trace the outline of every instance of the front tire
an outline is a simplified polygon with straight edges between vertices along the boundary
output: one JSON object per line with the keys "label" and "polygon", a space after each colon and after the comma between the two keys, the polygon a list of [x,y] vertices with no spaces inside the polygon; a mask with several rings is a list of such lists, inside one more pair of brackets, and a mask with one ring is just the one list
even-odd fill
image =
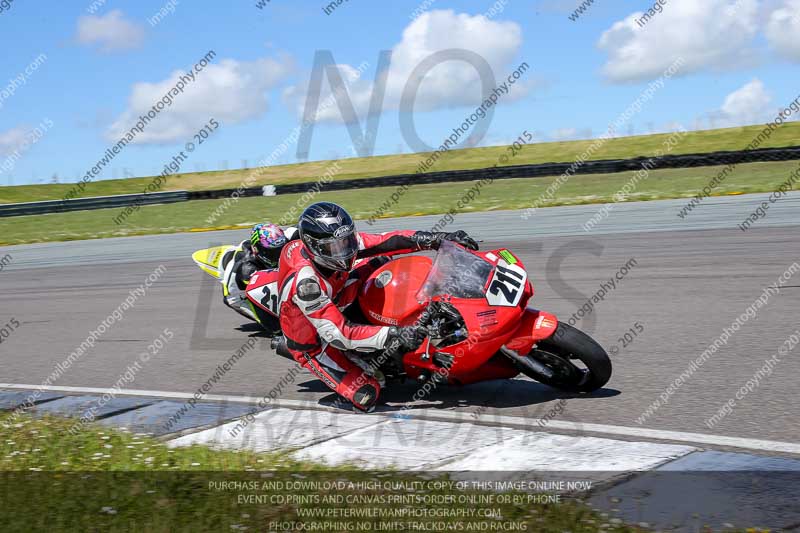
{"label": "front tire", "polygon": [[[526,357],[533,361],[533,365],[525,365],[521,370],[530,377],[542,383],[565,391],[586,393],[600,389],[609,381],[612,371],[612,364],[605,350],[588,335],[566,323],[559,323],[553,335],[537,344]],[[581,362],[581,366],[574,364],[575,359]],[[544,370],[537,372],[537,368]]]}

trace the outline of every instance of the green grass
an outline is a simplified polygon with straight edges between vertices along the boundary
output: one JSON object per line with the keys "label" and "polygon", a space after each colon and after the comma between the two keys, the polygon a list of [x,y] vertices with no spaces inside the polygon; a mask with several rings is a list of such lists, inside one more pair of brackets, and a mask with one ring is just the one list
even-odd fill
{"label": "green grass", "polygon": [[[0,244],[14,244],[147,234],[180,232],[208,226],[207,219],[225,200],[207,200],[144,207],[118,227],[112,220],[121,210],[97,210],[22,217],[0,218]],[[266,219],[277,221],[294,207],[294,220],[306,203],[324,199],[342,204],[357,218],[366,219],[395,191],[394,187],[323,193],[303,203],[303,195],[245,198],[232,205],[211,225],[226,226],[252,223]],[[647,179],[639,182],[634,193],[628,197],[629,201],[692,197],[718,172],[720,167],[702,167],[689,169],[668,169],[651,171]],[[498,180],[482,188],[479,196],[465,207],[462,212],[528,208],[535,202],[555,178]],[[456,207],[456,202],[473,183],[448,183],[412,186],[383,216],[395,216],[444,213]],[[630,180],[633,172],[572,177],[560,188],[554,198],[543,205],[568,205],[610,202],[617,191]],[[774,191],[799,164],[795,162],[753,163],[739,165],[714,193],[721,194]],[[361,231],[369,231],[369,224],[360,223]],[[695,209],[704,209],[702,204]]]}
{"label": "green grass", "polygon": [[[256,176],[251,186],[259,185],[316,181],[333,161],[317,161],[305,163],[267,167],[256,169],[205,172],[181,174],[171,177],[162,190],[204,190],[236,188],[250,175]],[[336,180],[412,173],[430,154],[416,153],[339,160],[340,172],[334,176]],[[671,152],[675,154],[744,149],[764,126],[747,126],[734,128],[689,132]],[[515,165],[551,162],[572,162],[595,141],[586,140],[532,144],[507,163]],[[612,159],[651,155],[660,149],[670,134],[658,134],[609,139],[590,159]],[[506,150],[504,146],[452,150],[443,155],[431,170],[447,170],[485,168],[494,165]],[[0,203],[9,203],[60,199],[72,188],[73,184],[49,184],[0,187]],[[153,177],[92,181],[80,196],[97,196],[138,193],[143,191]],[[780,126],[761,147],[778,147],[800,145],[800,121]]]}
{"label": "green grass", "polygon": [[[24,414],[16,418],[0,414],[0,531],[233,531],[238,530],[269,531],[269,521],[320,523],[327,520],[349,523],[353,518],[301,518],[301,509],[393,509],[399,505],[322,501],[326,495],[384,495],[411,494],[404,489],[390,490],[384,487],[362,490],[346,486],[337,490],[322,490],[322,482],[424,482],[447,479],[394,472],[368,472],[350,468],[335,469],[289,460],[285,455],[211,450],[203,447],[168,449],[163,443],[148,437],[93,425],[71,436],[68,431],[73,422],[58,418],[36,419]],[[517,503],[482,502],[468,507],[498,510],[503,521],[526,526],[526,531],[556,531],[593,532],[602,526],[609,532],[637,531],[588,508],[583,502],[565,498],[559,503],[530,502],[524,493],[507,493],[520,498]],[[465,492],[449,487],[436,488],[426,485],[413,494],[441,497],[452,494],[498,497],[495,493],[475,491]],[[239,496],[309,496],[307,501],[241,502]],[[398,518],[402,522],[443,522],[449,527],[471,520],[449,516],[432,519]],[[266,482],[313,482],[319,485],[285,490],[262,486]],[[413,509],[444,509],[466,507],[439,502],[412,504]],[[222,489],[222,482],[258,482],[258,488]],[[497,518],[477,518],[473,522],[495,522]],[[345,526],[332,526],[325,531],[345,531]],[[380,518],[359,518],[376,525]]]}

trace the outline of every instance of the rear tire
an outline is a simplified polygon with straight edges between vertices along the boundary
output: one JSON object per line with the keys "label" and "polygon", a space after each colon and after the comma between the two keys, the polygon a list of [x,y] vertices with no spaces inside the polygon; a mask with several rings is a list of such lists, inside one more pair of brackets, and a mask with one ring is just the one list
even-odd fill
{"label": "rear tire", "polygon": [[[605,350],[588,335],[565,323],[560,323],[552,336],[542,341],[526,356],[536,363],[521,369],[526,375],[544,384],[563,390],[573,392],[591,392],[602,388],[610,379],[612,372],[612,364]],[[545,366],[552,374],[550,375],[535,371],[536,366]],[[585,368],[577,367],[572,360],[579,360]]]}

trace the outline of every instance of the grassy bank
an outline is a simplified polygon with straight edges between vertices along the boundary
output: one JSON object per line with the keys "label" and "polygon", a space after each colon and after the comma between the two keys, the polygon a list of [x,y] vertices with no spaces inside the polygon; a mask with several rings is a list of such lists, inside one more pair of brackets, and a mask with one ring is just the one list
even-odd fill
{"label": "grassy bank", "polygon": [[[170,178],[162,190],[202,190],[236,188],[249,176],[255,176],[251,186],[270,184],[316,181],[334,161],[318,161],[305,163],[252,169],[179,174]],[[420,163],[428,157],[428,153],[416,153],[337,160],[340,170],[335,176],[335,180],[414,173]],[[675,154],[744,149],[759,133],[764,126],[747,126],[734,128],[689,132],[671,152]],[[592,140],[530,144],[507,164],[517,165],[551,162],[572,162],[593,144]],[[670,134],[657,134],[609,139],[591,154],[591,159],[613,159],[652,155],[661,148]],[[506,150],[505,146],[452,150],[443,155],[431,170],[449,170],[484,168],[494,165]],[[49,184],[0,187],[0,203],[9,203],[60,199],[72,188],[74,184]],[[151,177],[90,182],[81,196],[96,196],[139,193],[152,181]],[[800,122],[791,122],[779,127],[761,148],[800,145]]]}
{"label": "grassy bank", "polygon": [[[636,531],[603,514],[595,513],[578,501],[539,504],[525,493],[509,493],[519,503],[500,503],[495,492],[467,491],[435,486],[433,482],[444,478],[422,477],[395,472],[368,472],[349,469],[331,469],[290,460],[285,455],[218,451],[202,447],[171,449],[149,437],[96,426],[73,435],[66,433],[72,422],[56,418],[42,420],[23,415],[16,419],[0,414],[0,531],[237,531],[298,530],[297,522],[326,531],[345,531],[352,522],[369,522],[375,531],[380,522],[416,523],[430,526],[427,531],[459,530],[458,525],[502,522],[515,525],[515,530],[593,532],[601,528],[609,532]],[[408,494],[419,501],[403,508],[437,511],[440,516],[397,518],[342,518],[348,513],[367,508],[391,511],[402,506],[385,503],[391,496]],[[492,515],[478,518],[455,517],[454,509],[489,509]],[[446,496],[461,495],[480,504],[446,504]],[[354,497],[361,495],[377,498],[368,505]],[[312,510],[330,518],[308,518]],[[371,483],[371,488],[358,487],[358,483]],[[324,489],[336,482],[337,490]],[[273,526],[275,522],[294,527]]]}
{"label": "grassy bank", "polygon": [[[189,231],[194,228],[252,223],[266,219],[277,221],[287,212],[298,213],[309,201],[326,200],[343,204],[356,218],[367,219],[395,191],[394,187],[323,193],[311,200],[300,195],[246,198],[234,203],[209,225],[207,220],[226,200],[209,200],[143,207],[119,227],[112,220],[121,210],[97,210],[22,217],[0,218],[0,244],[13,244]],[[647,179],[638,182],[635,192],[628,197],[628,201],[694,197],[719,170],[719,166],[687,169],[668,169],[651,171]],[[498,180],[481,188],[478,196],[459,211],[464,212],[527,208],[534,204],[555,178]],[[445,213],[452,209],[472,183],[414,185],[393,205],[381,215],[386,217],[393,216]],[[630,181],[634,172],[572,177],[558,190],[554,197],[542,206],[612,202],[614,194]],[[795,162],[755,163],[739,165],[716,190],[715,194],[766,192],[775,190],[799,164]],[[362,222],[360,229],[368,232],[369,226]]]}

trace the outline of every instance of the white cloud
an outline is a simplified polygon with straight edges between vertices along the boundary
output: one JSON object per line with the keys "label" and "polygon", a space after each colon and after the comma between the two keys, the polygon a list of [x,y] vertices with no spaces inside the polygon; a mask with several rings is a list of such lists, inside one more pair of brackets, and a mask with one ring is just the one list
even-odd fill
{"label": "white cloud", "polygon": [[766,37],[773,48],[777,50],[780,54],[794,61],[800,61],[800,0],[784,0],[780,7],[772,12],[769,17],[765,30]]}
{"label": "white cloud", "polygon": [[[212,118],[216,119],[223,127],[262,115],[268,108],[267,91],[273,88],[291,72],[292,68],[288,58],[275,59],[263,58],[250,62],[242,62],[230,59],[225,59],[205,67],[202,71],[195,73],[195,81],[187,83],[184,91],[173,98],[172,104],[166,107],[144,127],[143,133],[137,133],[135,143],[167,143],[177,141],[187,141]],[[116,119],[107,132],[107,140],[116,141],[136,123],[140,115],[146,115],[176,84],[182,75],[186,80],[188,71],[175,70],[168,78],[156,83],[140,82],[133,86],[127,109]]]}
{"label": "white cloud", "polygon": [[[356,112],[365,112],[368,108],[372,92],[372,83],[367,79],[369,63],[364,62],[361,69],[345,64],[339,64],[335,65],[347,89],[347,95],[350,99]],[[323,81],[317,112],[317,119],[321,121],[330,120],[342,121],[335,99],[331,95],[331,87],[329,81]],[[294,106],[299,114],[303,114],[307,93],[307,86],[293,85],[283,90],[283,99],[290,105]]]}
{"label": "white cloud", "polygon": [[550,140],[555,141],[562,141],[586,139],[592,138],[593,134],[591,128],[584,128],[580,129],[568,127],[563,128],[559,128],[552,131],[549,136]]}
{"label": "white cloud", "polygon": [[716,121],[717,126],[728,127],[767,122],[769,118],[772,100],[764,85],[759,79],[755,78],[726,97],[720,109],[712,114]]}
{"label": "white cloud", "polygon": [[677,121],[670,121],[665,123],[662,129],[664,132],[669,133],[682,131],[686,131],[688,129],[681,122]]}
{"label": "white cloud", "polygon": [[551,132],[550,137],[551,139],[556,141],[571,140],[576,139],[578,135],[578,130],[575,128],[559,128]]}
{"label": "white cloud", "polygon": [[[432,54],[450,49],[465,49],[480,55],[492,67],[497,83],[501,83],[518,66],[511,63],[522,44],[521,26],[513,22],[491,20],[482,15],[457,14],[452,10],[432,10],[424,13],[410,23],[403,31],[401,40],[393,47],[391,61],[386,83],[386,91],[382,110],[399,108],[403,89],[417,66]],[[482,99],[481,79],[475,68],[465,61],[452,59],[438,64],[424,74],[415,101],[415,110],[429,110],[479,104]],[[347,65],[339,65],[348,84],[349,95],[359,116],[365,116],[371,99],[373,84],[366,74],[359,78],[355,76],[356,69]],[[303,112],[306,88],[294,87],[286,92],[287,100],[296,106],[299,113]],[[318,112],[318,120],[343,121],[337,105]],[[520,97],[527,92],[528,85],[519,80],[509,95],[502,97],[505,101]],[[330,93],[329,83],[324,81],[321,101]]]}
{"label": "white cloud", "polygon": [[0,133],[0,156],[6,156],[0,163],[0,174],[12,171],[20,157],[35,144],[41,140],[44,136],[55,124],[49,118],[45,118],[36,127],[20,126]]}
{"label": "white cloud", "polygon": [[77,38],[81,44],[98,44],[106,52],[136,48],[142,43],[144,36],[144,30],[140,25],[124,19],[124,13],[119,10],[114,10],[103,16],[82,16],[78,19]]}
{"label": "white cloud", "polygon": [[639,81],[658,77],[680,56],[686,61],[681,70],[682,75],[706,69],[718,70],[729,69],[753,60],[751,44],[758,30],[758,0],[701,0],[670,0],[663,8],[662,12],[656,14],[642,27],[637,22],[644,13],[636,12],[615,23],[603,33],[597,46],[608,54],[608,59],[603,68],[604,75],[612,82],[619,83]]}
{"label": "white cloud", "polygon": [[[539,0],[535,2],[535,9],[537,14],[541,13],[565,15],[571,14],[581,5],[583,0]],[[589,6],[591,10],[597,9],[601,5],[593,5]],[[589,14],[588,10],[583,14]]]}
{"label": "white cloud", "polygon": [[31,128],[20,126],[0,133],[0,155],[6,156],[11,154],[22,145],[26,142],[26,138]]}

